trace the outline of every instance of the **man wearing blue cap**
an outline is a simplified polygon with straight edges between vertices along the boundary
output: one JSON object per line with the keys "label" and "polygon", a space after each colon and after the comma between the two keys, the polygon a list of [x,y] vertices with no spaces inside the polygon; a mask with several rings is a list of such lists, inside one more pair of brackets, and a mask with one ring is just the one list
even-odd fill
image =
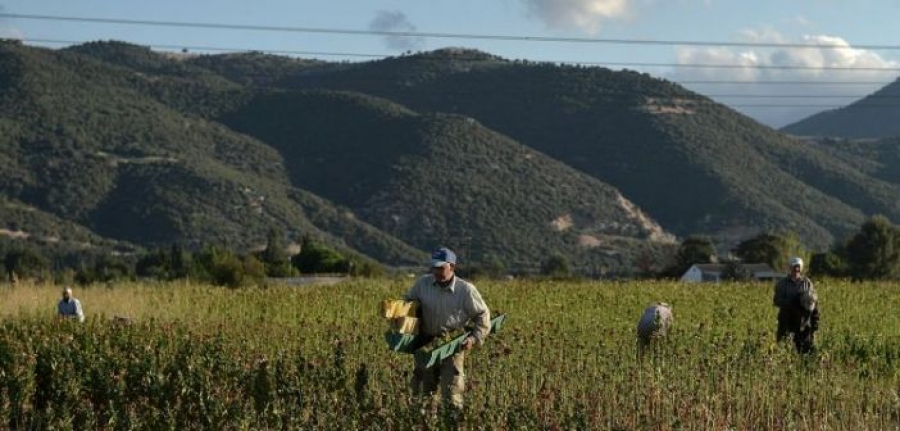
{"label": "man wearing blue cap", "polygon": [[468,322],[474,322],[474,329],[462,345],[460,351],[445,359],[438,365],[428,368],[417,359],[411,382],[413,393],[417,395],[435,394],[439,382],[442,399],[458,409],[463,407],[465,353],[473,347],[482,345],[490,330],[490,312],[475,286],[455,275],[456,255],[446,247],[442,247],[432,252],[430,265],[431,273],[420,278],[404,296],[407,301],[419,301],[421,314],[420,333],[429,336],[440,337],[452,331],[463,329]]}

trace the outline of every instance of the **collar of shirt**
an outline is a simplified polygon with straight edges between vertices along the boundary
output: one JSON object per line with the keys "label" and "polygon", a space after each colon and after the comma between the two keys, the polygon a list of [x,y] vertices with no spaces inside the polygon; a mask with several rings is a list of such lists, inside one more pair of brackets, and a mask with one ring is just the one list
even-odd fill
{"label": "collar of shirt", "polygon": [[455,273],[447,286],[442,286],[436,279],[432,281],[432,286],[436,287],[442,290],[448,291],[452,293],[455,289],[455,285],[457,280]]}

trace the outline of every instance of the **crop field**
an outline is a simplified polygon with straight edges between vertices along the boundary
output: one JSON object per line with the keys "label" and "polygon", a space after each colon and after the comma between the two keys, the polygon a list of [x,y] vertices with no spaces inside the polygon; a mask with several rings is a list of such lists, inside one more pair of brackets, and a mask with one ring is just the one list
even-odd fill
{"label": "crop field", "polygon": [[[0,429],[102,430],[135,429],[169,430],[200,429],[232,430],[353,429],[401,430],[418,429],[561,430],[900,430],[900,285],[817,280],[822,320],[817,339],[819,354],[803,359],[788,344],[774,344],[775,316],[771,284],[690,285],[666,282],[476,281],[492,313],[506,312],[508,319],[501,330],[468,356],[466,402],[463,419],[454,425],[432,401],[413,398],[408,389],[413,357],[389,351],[383,337],[388,325],[379,315],[381,299],[398,298],[413,282],[413,279],[355,280],[332,286],[293,287],[279,286],[234,290],[201,285],[136,283],[74,289],[89,318],[82,324],[57,320],[54,315],[59,285],[0,285]],[[636,361],[635,325],[646,305],[657,300],[671,303],[675,317],[672,333],[652,356]],[[113,316],[130,316],[131,323],[118,322]]]}

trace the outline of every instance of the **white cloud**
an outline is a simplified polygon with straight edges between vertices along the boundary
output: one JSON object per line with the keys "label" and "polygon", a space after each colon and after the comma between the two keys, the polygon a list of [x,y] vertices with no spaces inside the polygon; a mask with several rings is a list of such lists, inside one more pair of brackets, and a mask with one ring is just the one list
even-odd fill
{"label": "white cloud", "polygon": [[607,20],[623,18],[629,13],[631,0],[521,0],[526,6],[530,15],[542,21],[550,28],[564,29],[575,27],[590,33],[595,33],[600,30],[602,23]]}
{"label": "white cloud", "polygon": [[[375,31],[398,32],[416,32],[416,26],[411,23],[403,12],[399,11],[379,11],[369,24],[369,29]],[[420,50],[425,46],[425,42],[424,38],[417,36],[397,36],[391,35],[385,37],[385,42],[388,48],[399,50]]]}
{"label": "white cloud", "polygon": [[[743,41],[754,43],[829,45],[817,48],[781,47],[748,47],[680,48],[676,54],[679,66],[669,78],[697,92],[711,97],[773,127],[781,127],[818,112],[847,105],[875,91],[896,79],[900,73],[896,70],[883,70],[900,68],[900,63],[888,60],[873,51],[855,48],[841,37],[825,35],[809,35],[796,40],[790,40],[772,29],[742,32]],[[712,68],[688,67],[692,65],[718,65],[726,67]],[[725,82],[718,84],[696,83],[696,81],[712,81]]]}

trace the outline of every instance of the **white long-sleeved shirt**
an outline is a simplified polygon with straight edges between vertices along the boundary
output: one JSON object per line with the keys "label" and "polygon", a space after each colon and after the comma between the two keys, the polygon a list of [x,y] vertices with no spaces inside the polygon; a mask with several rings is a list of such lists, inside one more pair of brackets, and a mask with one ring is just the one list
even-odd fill
{"label": "white long-sleeved shirt", "polygon": [[469,320],[473,321],[475,325],[472,335],[480,346],[490,331],[490,312],[476,287],[470,283],[454,275],[453,279],[447,287],[443,287],[437,284],[433,275],[426,275],[418,279],[404,296],[406,300],[419,302],[421,310],[420,332],[428,335],[439,336],[446,332],[463,328]]}
{"label": "white long-sleeved shirt", "polygon": [[673,318],[670,306],[664,303],[656,303],[646,308],[643,313],[637,325],[637,331],[639,338],[645,341],[657,336],[665,336],[672,322]]}

